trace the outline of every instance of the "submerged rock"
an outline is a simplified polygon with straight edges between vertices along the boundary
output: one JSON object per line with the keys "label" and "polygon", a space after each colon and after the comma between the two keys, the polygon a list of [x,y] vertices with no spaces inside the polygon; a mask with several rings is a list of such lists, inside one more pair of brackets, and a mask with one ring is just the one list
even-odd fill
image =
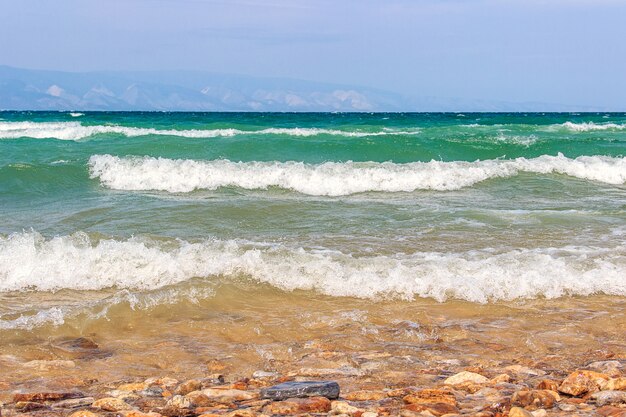
{"label": "submerged rock", "polygon": [[448,378],[444,382],[444,384],[449,385],[460,385],[470,383],[479,384],[483,384],[489,381],[485,376],[473,372],[463,371]]}
{"label": "submerged rock", "polygon": [[261,390],[261,398],[271,399],[275,401],[284,400],[288,398],[321,397],[325,397],[329,399],[335,399],[339,397],[340,389],[339,385],[333,381],[304,381],[300,382],[293,381],[280,384],[270,387]]}

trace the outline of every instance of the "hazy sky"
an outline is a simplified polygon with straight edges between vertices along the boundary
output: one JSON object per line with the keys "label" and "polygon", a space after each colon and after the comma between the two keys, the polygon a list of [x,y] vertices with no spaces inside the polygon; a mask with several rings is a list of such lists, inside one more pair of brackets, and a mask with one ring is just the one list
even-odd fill
{"label": "hazy sky", "polygon": [[83,71],[104,70],[191,69],[364,85],[413,95],[493,99],[512,101],[538,101],[626,108],[626,0],[349,0],[320,1],[283,0],[0,0],[0,64],[29,68]]}

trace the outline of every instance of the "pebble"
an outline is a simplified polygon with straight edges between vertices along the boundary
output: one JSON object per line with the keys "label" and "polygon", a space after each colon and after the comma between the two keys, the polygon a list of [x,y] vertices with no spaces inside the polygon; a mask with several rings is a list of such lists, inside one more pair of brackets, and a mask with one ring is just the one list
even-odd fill
{"label": "pebble", "polygon": [[293,381],[272,386],[261,390],[261,398],[270,399],[276,401],[284,400],[288,398],[317,397],[325,397],[329,399],[335,399],[339,397],[340,391],[339,385],[333,381],[303,381],[299,382]]}

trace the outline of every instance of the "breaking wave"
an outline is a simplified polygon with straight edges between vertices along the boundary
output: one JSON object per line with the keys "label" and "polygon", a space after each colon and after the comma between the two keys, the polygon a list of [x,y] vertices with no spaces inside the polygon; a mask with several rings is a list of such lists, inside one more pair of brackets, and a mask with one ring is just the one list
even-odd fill
{"label": "breaking wave", "polygon": [[456,253],[419,252],[405,255],[357,257],[347,253],[325,249],[306,249],[284,245],[232,240],[176,241],[152,241],[135,237],[127,240],[108,239],[93,241],[84,232],[48,239],[35,232],[22,232],[0,238],[0,292],[17,291],[97,290],[109,288],[135,290],[152,290],[198,278],[210,280],[219,278],[252,280],[286,290],[311,290],[332,296],[349,296],[363,298],[391,298],[412,299],[416,297],[426,297],[441,301],[457,299],[480,303],[503,300],[600,294],[626,295],[626,247],[622,245],[613,248],[577,247],[522,249],[500,252],[493,250],[478,250]]}
{"label": "breaking wave", "polygon": [[491,178],[511,177],[523,172],[543,174],[562,174],[582,179],[597,181],[609,184],[624,184],[626,180],[626,158],[599,156],[581,156],[571,160],[560,153],[556,156],[544,155],[533,159],[521,158],[506,160],[489,160],[470,162],[457,161],[451,162],[434,161],[399,164],[388,162],[329,162],[317,165],[300,162],[232,162],[228,160],[196,161],[146,157],[132,157],[124,158],[108,155],[94,155],[88,160],[91,178],[98,178],[105,187],[118,190],[184,192],[202,189],[213,190],[223,187],[237,187],[245,189],[266,189],[270,187],[278,187],[316,196],[339,196],[365,192],[409,192],[417,190],[457,190]]}
{"label": "breaking wave", "polygon": [[372,132],[362,131],[348,131],[336,129],[312,128],[268,128],[257,130],[242,130],[233,128],[211,129],[195,129],[187,130],[129,127],[117,125],[83,125],[79,122],[0,122],[0,139],[13,139],[25,137],[39,139],[52,138],[62,140],[82,140],[96,135],[109,134],[117,134],[129,137],[152,135],[197,138],[229,137],[241,135],[283,135],[304,137],[322,135],[353,137],[359,137],[393,135],[410,135],[419,133],[418,129],[408,130],[385,129]]}

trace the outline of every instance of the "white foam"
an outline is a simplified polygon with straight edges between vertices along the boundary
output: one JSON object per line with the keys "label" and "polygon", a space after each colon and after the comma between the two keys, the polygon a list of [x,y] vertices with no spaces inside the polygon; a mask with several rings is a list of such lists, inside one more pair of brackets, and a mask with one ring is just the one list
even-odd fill
{"label": "white foam", "polygon": [[561,126],[569,130],[577,132],[597,131],[612,130],[621,130],[626,129],[626,124],[606,123],[598,124],[591,122],[574,123],[572,122],[566,122],[559,126]]}
{"label": "white foam", "polygon": [[418,130],[385,130],[373,132],[357,131],[347,131],[335,129],[307,128],[269,128],[257,130],[243,130],[231,128],[213,129],[195,129],[185,130],[130,127],[115,125],[83,125],[79,122],[0,122],[0,139],[13,139],[25,137],[39,139],[52,138],[62,140],[81,140],[92,136],[104,134],[115,134],[131,137],[151,135],[197,138],[230,137],[240,135],[284,135],[305,137],[321,135],[327,135],[351,137],[359,137],[393,135],[409,135],[418,133]]}
{"label": "white foam", "polygon": [[84,116],[84,113],[75,112],[71,112],[70,115],[72,117],[79,117]]}
{"label": "white foam", "polygon": [[601,156],[582,156],[572,160],[560,154],[556,156],[544,155],[534,159],[490,160],[470,162],[447,162],[437,161],[408,163],[404,164],[365,162],[330,162],[316,165],[299,162],[233,162],[226,160],[198,161],[148,157],[124,158],[108,155],[95,155],[90,158],[89,163],[91,177],[99,179],[104,186],[120,190],[155,190],[173,192],[189,192],[200,189],[214,190],[223,187],[238,187],[246,189],[266,189],[273,186],[296,191],[304,194],[320,196],[338,196],[364,192],[409,192],[417,190],[454,190],[470,186],[491,178],[514,176],[521,172],[548,174],[555,173],[612,184],[623,184],[626,180],[626,158],[616,158]]}
{"label": "white foam", "polygon": [[332,250],[308,250],[284,245],[234,241],[207,240],[194,243],[182,241],[155,242],[133,238],[126,240],[101,240],[95,244],[84,233],[47,239],[35,232],[23,232],[0,238],[0,291],[55,291],[63,289],[94,290],[109,288],[136,290],[150,290],[183,282],[198,277],[210,282],[218,277],[229,279],[249,279],[285,290],[312,290],[332,296],[351,296],[365,298],[391,297],[409,299],[416,297],[429,297],[438,300],[459,299],[482,303],[492,301],[543,297],[582,296],[600,293],[626,296],[626,246],[607,248],[577,247],[522,249],[499,253],[491,250],[456,253],[418,252],[408,255],[358,257]]}

